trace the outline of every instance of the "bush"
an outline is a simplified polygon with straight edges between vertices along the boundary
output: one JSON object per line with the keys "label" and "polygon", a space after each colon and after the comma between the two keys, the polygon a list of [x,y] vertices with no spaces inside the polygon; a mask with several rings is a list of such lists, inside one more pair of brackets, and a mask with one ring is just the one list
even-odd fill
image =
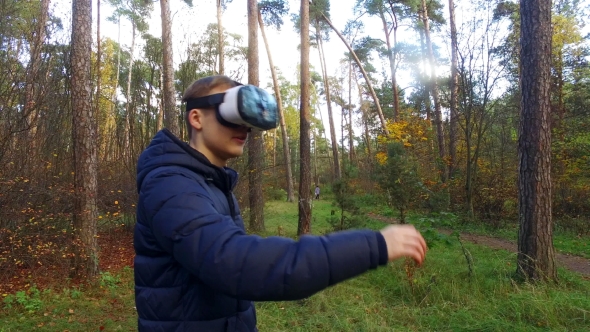
{"label": "bush", "polygon": [[19,305],[25,310],[29,312],[34,312],[39,310],[43,308],[43,303],[40,297],[41,293],[36,287],[32,287],[27,291],[19,291],[13,295],[9,295],[4,298],[4,303],[5,307],[9,309],[13,307],[13,305]]}
{"label": "bush", "polygon": [[448,189],[444,187],[444,184],[436,183],[428,192],[427,198],[425,202],[425,206],[429,211],[431,213],[438,213],[442,212],[447,211],[450,204],[450,195]]}
{"label": "bush", "polygon": [[359,206],[372,206],[370,207],[376,206],[383,205],[383,203],[384,199],[382,195],[370,194],[364,194],[356,197]]}
{"label": "bush", "polygon": [[332,215],[328,217],[327,221],[332,227],[333,231],[339,231],[349,229],[353,229],[360,228],[364,227],[365,223],[363,217],[359,215],[352,215],[344,214],[340,216]]}
{"label": "bush", "polygon": [[380,164],[378,178],[382,188],[386,191],[388,205],[398,210],[401,223],[405,223],[405,218],[408,210],[414,207],[422,195],[424,187],[417,173],[417,163],[406,152],[403,144],[399,142],[392,142],[387,145],[387,157],[384,162]]}
{"label": "bush", "polygon": [[280,188],[276,188],[271,186],[264,189],[264,195],[266,200],[284,201],[287,197],[287,193],[284,189]]}
{"label": "bush", "polygon": [[351,184],[348,178],[344,177],[343,179],[334,183],[331,190],[333,191],[335,200],[334,204],[339,208],[339,216],[338,213],[329,216],[327,220],[334,230],[337,231],[354,228],[358,228],[364,226],[364,219],[357,204],[358,200],[357,196],[354,195],[355,189]]}

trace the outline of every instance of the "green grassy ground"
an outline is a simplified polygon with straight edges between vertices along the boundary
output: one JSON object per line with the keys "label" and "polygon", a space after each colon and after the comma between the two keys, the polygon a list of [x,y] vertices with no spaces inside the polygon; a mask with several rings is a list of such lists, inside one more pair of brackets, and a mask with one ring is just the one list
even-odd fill
{"label": "green grassy ground", "polygon": [[[554,247],[559,253],[570,254],[583,257],[590,258],[590,237],[581,235],[571,231],[566,231],[556,227],[553,236]],[[453,229],[457,231],[465,232],[482,235],[487,235],[517,242],[518,226],[515,222],[507,223],[500,228],[497,228],[483,222],[468,224],[463,224],[454,220],[453,225]],[[443,215],[434,217],[438,219],[449,219],[448,216]],[[417,215],[411,215],[414,219],[422,217]]]}
{"label": "green grassy ground", "polygon": [[[569,271],[559,270],[560,280],[559,284],[535,285],[516,283],[511,279],[516,259],[515,254],[469,244],[464,244],[472,257],[472,274],[459,243],[452,242],[447,245],[441,243],[430,248],[425,265],[419,269],[406,268],[405,262],[398,262],[327,289],[303,301],[257,303],[259,327],[261,331],[542,331],[590,331],[590,282]],[[4,308],[0,312],[0,331],[101,331],[136,331],[136,316],[133,299],[133,271],[125,268],[117,275],[105,274],[94,284],[77,289],[35,291],[15,296],[4,296]],[[297,227],[297,204],[271,202],[266,205],[266,235],[275,235],[279,232],[294,238]],[[312,231],[317,234],[328,232],[330,227],[326,220],[333,208],[329,200],[314,201],[314,216]],[[383,223],[367,219],[366,227],[376,229],[383,227]]]}

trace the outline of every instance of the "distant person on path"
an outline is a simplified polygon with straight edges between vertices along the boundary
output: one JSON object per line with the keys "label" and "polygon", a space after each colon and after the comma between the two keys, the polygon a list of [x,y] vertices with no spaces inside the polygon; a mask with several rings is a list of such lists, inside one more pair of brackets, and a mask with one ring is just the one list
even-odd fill
{"label": "distant person on path", "polygon": [[315,190],[315,199],[318,200],[319,200],[320,196],[320,189],[318,185],[316,185]]}
{"label": "distant person on path", "polygon": [[422,235],[412,225],[391,225],[379,231],[357,230],[332,233],[325,236],[303,236],[298,240],[280,237],[264,238],[246,233],[238,204],[233,192],[238,179],[237,172],[226,166],[228,160],[241,155],[250,130],[266,130],[276,127],[277,116],[274,98],[256,87],[240,84],[225,76],[212,76],[197,80],[186,89],[182,100],[186,105],[185,117],[190,140],[186,144],[166,129],[159,131],[139,158],[137,170],[137,187],[139,194],[134,240],[135,297],[139,331],[257,331],[256,314],[253,301],[277,301],[302,299],[335,284],[402,257],[409,257],[419,264],[424,261],[427,248]]}

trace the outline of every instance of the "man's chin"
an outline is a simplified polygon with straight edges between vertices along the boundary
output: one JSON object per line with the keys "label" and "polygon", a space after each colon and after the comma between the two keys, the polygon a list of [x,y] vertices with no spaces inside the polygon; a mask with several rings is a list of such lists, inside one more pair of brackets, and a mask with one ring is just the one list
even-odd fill
{"label": "man's chin", "polygon": [[242,148],[238,149],[237,149],[230,151],[228,154],[230,159],[231,158],[236,158],[242,156],[244,152],[244,149]]}

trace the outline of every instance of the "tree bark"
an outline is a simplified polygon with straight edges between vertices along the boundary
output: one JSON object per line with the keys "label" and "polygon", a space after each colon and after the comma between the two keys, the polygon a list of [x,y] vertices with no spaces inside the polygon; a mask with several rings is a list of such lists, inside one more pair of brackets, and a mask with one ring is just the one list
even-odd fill
{"label": "tree bark", "polygon": [[289,140],[284,113],[282,107],[282,100],[278,81],[268,41],[266,37],[263,21],[260,11],[258,11],[258,21],[268,57],[273,83],[274,90],[277,101],[278,111],[280,119],[280,128],[282,137],[283,149],[283,153],[285,161],[285,168],[287,188],[287,202],[294,202],[295,198],[291,162],[291,158],[289,146]]}
{"label": "tree bark", "polygon": [[[262,186],[262,173],[264,157],[264,147],[262,135],[260,131],[255,130],[250,133],[248,143],[248,167],[249,189],[250,221],[249,220],[250,231],[259,232],[265,230],[264,219],[264,202]],[[258,11],[257,0],[247,0],[248,26],[248,84],[259,86],[259,66],[258,43]]]}
{"label": "tree bark", "polygon": [[386,121],[383,114],[380,104],[379,100],[374,90],[371,82],[368,76],[356,54],[350,45],[339,31],[323,13],[322,15],[324,19],[330,26],[333,30],[340,38],[346,46],[362,74],[368,87],[375,104],[382,127],[383,131],[388,136],[389,132],[386,125]]}
{"label": "tree bark", "polygon": [[[327,150],[327,154],[329,166],[330,169],[333,169],[333,165],[332,158],[330,154],[330,150]],[[321,110],[320,110],[318,105],[316,103],[316,110],[320,117],[320,123],[324,124],[323,120],[323,116]],[[324,137],[322,138],[326,141],[324,142],[328,142],[327,136],[326,135],[325,128],[322,127],[320,134],[320,137]]]}
{"label": "tree bark", "polygon": [[[43,82],[39,82],[39,71],[42,62],[41,53],[45,39],[46,33],[46,25],[48,18],[50,0],[42,0],[40,4],[40,10],[38,19],[34,31],[33,39],[31,40],[30,57],[27,67],[25,89],[25,101],[23,107],[23,113],[27,120],[27,134],[29,143],[27,146],[28,152],[27,159],[36,154],[37,143],[36,141],[38,110],[36,104],[39,97],[39,87],[43,87]],[[30,160],[26,167],[31,166],[32,160]]]}
{"label": "tree bark", "polygon": [[394,104],[393,113],[393,121],[397,121],[399,114],[399,94],[397,85],[396,74],[395,56],[393,48],[397,47],[397,30],[398,26],[395,14],[392,7],[392,13],[394,21],[392,22],[392,26],[394,37],[394,44],[392,49],[392,47],[390,38],[391,32],[387,26],[387,22],[382,7],[380,7],[379,12],[383,27],[386,39],[387,50],[387,54],[390,66],[390,70],[392,78],[392,91]]}
{"label": "tree bark", "polygon": [[[163,128],[164,126],[164,98],[160,98],[160,100],[158,103],[157,127],[159,129]],[[163,90],[164,82],[164,77],[163,70],[160,70],[159,83],[161,92]]]}
{"label": "tree bark", "polygon": [[298,214],[298,235],[300,236],[311,232],[311,182],[310,133],[310,124],[311,120],[310,103],[310,91],[311,83],[309,71],[310,70],[309,55],[310,51],[309,30],[310,17],[309,14],[309,0],[301,0],[300,12],[301,24],[300,30],[301,36],[300,85],[301,83],[300,108],[300,172]]}
{"label": "tree bark", "polygon": [[126,91],[126,99],[127,97],[126,106],[125,122],[124,135],[124,148],[123,155],[129,158],[131,155],[130,151],[131,147],[130,145],[131,139],[131,118],[132,106],[131,85],[133,68],[134,60],[135,42],[136,34],[136,26],[134,22],[132,22],[132,36],[130,52],[130,56],[128,70],[128,77]]}
{"label": "tree bark", "polygon": [[91,0],[77,0],[72,2],[71,75],[71,90],[73,122],[72,130],[74,159],[74,202],[73,225],[75,237],[81,241],[74,260],[76,272],[83,272],[89,276],[95,276],[98,271],[98,250],[96,236],[96,224],[98,215],[97,204],[97,154],[95,113],[90,101],[91,89],[90,77],[91,73],[92,17],[92,7]]}
{"label": "tree bark", "polygon": [[[102,139],[100,136],[100,131],[98,125],[98,120],[100,117],[101,78],[101,60],[102,55],[101,40],[100,25],[101,13],[100,8],[101,2],[100,0],[96,0],[97,12],[97,29],[96,33],[97,39],[97,49],[96,72],[96,83],[95,106],[95,114],[97,121],[97,140],[100,148]],[[99,156],[101,152],[98,152]]]}
{"label": "tree bark", "polygon": [[521,72],[521,113],[518,144],[519,172],[519,222],[517,272],[523,278],[529,280],[557,280],[552,233],[551,168],[550,92],[551,45],[552,39],[551,14],[551,0],[520,0],[521,24],[520,44],[521,48],[520,64]]}
{"label": "tree bark", "polygon": [[218,70],[219,75],[224,75],[224,56],[225,58],[224,45],[225,44],[224,37],[222,19],[222,0],[216,0],[217,6],[217,17],[218,41],[219,63],[219,72]]}
{"label": "tree bark", "polygon": [[450,23],[451,37],[451,89],[450,112],[449,144],[449,154],[448,177],[449,179],[453,179],[457,156],[456,155],[457,134],[458,128],[458,116],[457,112],[459,87],[458,76],[458,57],[457,59],[458,48],[457,33],[455,21],[455,15],[454,0],[449,0]]}
{"label": "tree bark", "polygon": [[[424,109],[427,121],[431,124],[432,112],[431,102],[430,98],[428,82],[428,75],[421,71],[420,74],[420,79],[424,89],[423,93],[424,103]],[[425,43],[424,39],[424,29],[419,29],[420,41],[421,57],[421,61],[423,68],[427,68],[427,52]],[[419,14],[419,19],[422,20],[422,13]]]}
{"label": "tree bark", "polygon": [[338,144],[336,138],[336,132],[334,123],[333,118],[333,113],[332,106],[329,83],[326,66],[325,59],[323,51],[323,44],[320,31],[319,22],[316,21],[315,30],[316,28],[316,41],[317,41],[324,86],[326,97],[327,107],[328,111],[332,150],[334,158],[334,180],[340,180],[342,175],[341,168],[339,159]]}
{"label": "tree bark", "polygon": [[170,0],[160,0],[161,10],[162,38],[163,62],[163,88],[164,124],[173,134],[178,135],[180,134],[176,108],[176,100],[174,82],[173,54],[172,41],[172,23],[170,9]]}
{"label": "tree bark", "polygon": [[349,141],[349,161],[351,166],[354,162],[355,158],[354,139],[354,133],[352,125],[352,109],[348,109],[348,121],[347,121]]}
{"label": "tree bark", "polygon": [[[116,76],[114,84],[113,92],[111,97],[112,101],[110,114],[114,117],[117,111],[118,101],[117,92],[119,84],[120,77],[121,57],[121,18],[119,15],[117,22],[118,27],[117,50],[117,57]],[[114,153],[110,157],[106,158],[107,160],[111,160],[115,158]],[[115,145],[120,149],[120,144]],[[112,142],[110,142],[111,146],[113,146]],[[115,148],[111,150],[116,150]],[[117,126],[115,123],[115,127]]]}
{"label": "tree bark", "polygon": [[349,134],[349,159],[351,166],[355,160],[354,139],[354,132],[352,126],[352,65],[350,59],[349,60],[348,67],[349,71],[348,92],[348,106],[349,124],[348,128]]}
{"label": "tree bark", "polygon": [[[444,132],[442,120],[442,116],[438,88],[436,72],[436,64],[430,35],[428,11],[427,12],[426,0],[422,0],[422,18],[424,26],[425,39],[429,58],[431,73],[431,91],[434,102],[435,110],[434,114],[438,145],[439,156],[441,165],[443,165],[446,161],[446,157],[444,137]],[[440,172],[440,177],[442,182],[446,182],[446,177],[447,171],[446,167],[442,166]]]}

